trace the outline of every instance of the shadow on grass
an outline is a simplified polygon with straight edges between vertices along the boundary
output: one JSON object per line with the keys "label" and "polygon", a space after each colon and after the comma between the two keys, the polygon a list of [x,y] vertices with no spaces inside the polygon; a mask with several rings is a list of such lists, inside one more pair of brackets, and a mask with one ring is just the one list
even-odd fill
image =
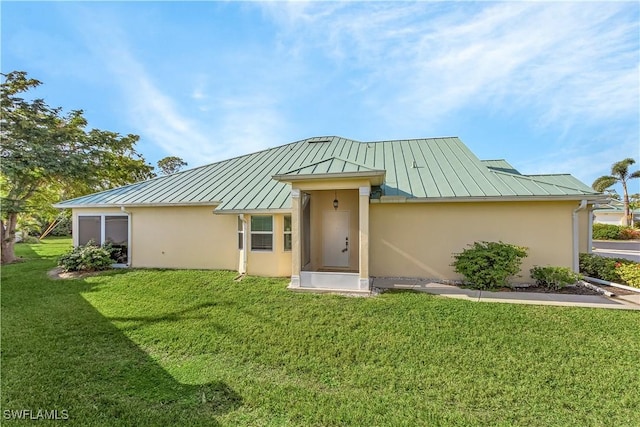
{"label": "shadow on grass", "polygon": [[[33,270],[28,261],[3,267],[3,277],[1,306],[2,326],[2,397],[0,401],[3,410],[66,409],[70,420],[77,424],[104,425],[217,425],[216,417],[237,409],[242,405],[242,398],[224,382],[216,381],[201,385],[183,384],[176,380],[145,352],[119,330],[107,319],[85,300],[81,294],[92,291],[93,285],[84,280],[54,281],[44,277],[38,280],[28,274],[20,274],[20,270]],[[146,317],[127,319],[148,322],[172,320],[200,307],[195,307],[162,318]]]}
{"label": "shadow on grass", "polygon": [[[185,319],[205,319],[209,317],[205,315],[191,315],[189,314],[203,309],[221,305],[221,303],[213,302],[207,302],[180,310],[156,316],[112,316],[107,318],[111,321],[128,322],[133,322],[134,324],[128,327],[121,328],[124,330],[133,329],[137,329],[143,326],[159,323],[182,321]],[[208,325],[220,332],[228,332],[220,324]],[[231,304],[223,304],[227,306]]]}
{"label": "shadow on grass", "polygon": [[17,263],[25,261],[31,259],[37,259],[41,257],[38,254],[32,247],[32,245],[24,243],[16,243],[14,247],[15,252],[18,257]]}

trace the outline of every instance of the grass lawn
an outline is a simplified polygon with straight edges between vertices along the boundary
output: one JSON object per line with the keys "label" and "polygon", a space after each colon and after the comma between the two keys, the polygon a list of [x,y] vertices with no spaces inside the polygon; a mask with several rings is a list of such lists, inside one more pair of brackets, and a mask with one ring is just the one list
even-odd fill
{"label": "grass lawn", "polygon": [[59,254],[71,246],[68,239],[48,239],[41,245],[18,245],[17,252],[27,261],[3,267],[1,289],[2,423],[7,410],[67,410],[72,425],[190,425],[411,426],[420,425],[623,426],[640,425],[640,314],[634,311],[476,303],[406,292],[363,298],[293,293],[285,289],[288,280],[250,277],[234,283],[234,272],[139,270],[122,270],[76,280],[51,280],[45,276]]}

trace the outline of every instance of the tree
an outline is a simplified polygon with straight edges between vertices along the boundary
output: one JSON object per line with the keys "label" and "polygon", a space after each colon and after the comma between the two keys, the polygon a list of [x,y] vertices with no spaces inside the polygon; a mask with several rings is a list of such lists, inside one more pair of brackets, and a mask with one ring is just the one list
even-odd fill
{"label": "tree", "polygon": [[173,156],[168,156],[158,161],[157,164],[158,167],[164,175],[169,175],[179,171],[183,167],[189,165],[179,157]]}
{"label": "tree", "polygon": [[625,221],[627,226],[631,226],[630,204],[627,184],[630,179],[640,178],[640,170],[629,174],[629,167],[635,163],[635,160],[631,158],[627,158],[613,164],[611,168],[611,175],[602,176],[596,179],[592,184],[592,188],[599,192],[603,192],[610,187],[618,183],[621,183],[623,191],[623,197]]}
{"label": "tree", "polygon": [[0,117],[1,131],[0,174],[2,186],[0,193],[2,210],[0,224],[1,263],[15,262],[14,243],[18,217],[28,211],[35,202],[42,203],[41,198],[52,191],[71,197],[152,177],[152,168],[134,148],[139,137],[135,135],[122,136],[117,133],[95,129],[87,130],[87,122],[81,110],[74,110],[64,115],[60,107],[52,108],[41,99],[26,100],[19,95],[40,85],[40,81],[26,77],[27,73],[20,70],[1,75],[5,78],[1,85]]}

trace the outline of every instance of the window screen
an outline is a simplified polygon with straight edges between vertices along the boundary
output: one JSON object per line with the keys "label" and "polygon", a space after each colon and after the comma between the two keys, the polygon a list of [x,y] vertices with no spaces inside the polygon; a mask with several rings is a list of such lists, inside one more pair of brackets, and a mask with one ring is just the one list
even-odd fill
{"label": "window screen", "polygon": [[78,244],[82,246],[87,244],[91,240],[97,245],[101,245],[102,241],[101,236],[101,216],[78,216]]}

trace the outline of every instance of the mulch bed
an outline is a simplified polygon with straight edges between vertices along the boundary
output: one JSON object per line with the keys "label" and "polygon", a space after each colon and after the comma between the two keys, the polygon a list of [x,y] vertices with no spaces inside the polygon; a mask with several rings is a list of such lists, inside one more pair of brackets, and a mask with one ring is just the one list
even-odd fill
{"label": "mulch bed", "polygon": [[561,294],[586,295],[601,295],[600,293],[594,290],[581,286],[567,286],[558,290],[549,290],[545,288],[536,286],[530,286],[528,287],[510,287],[500,288],[499,291],[512,292],[544,293]]}
{"label": "mulch bed", "polygon": [[[567,294],[580,295],[602,295],[602,294],[594,290],[578,285],[567,286],[558,290],[551,291],[544,288],[533,285],[528,287],[506,287],[498,289],[499,291],[510,292],[520,292],[543,293]],[[616,295],[635,295],[637,292],[627,290],[616,287],[598,284],[597,287],[610,292]]]}
{"label": "mulch bed", "polygon": [[79,279],[92,276],[97,275],[105,271],[78,272],[64,272],[59,268],[55,268],[48,271],[47,276],[51,279],[55,280],[66,279]]}

